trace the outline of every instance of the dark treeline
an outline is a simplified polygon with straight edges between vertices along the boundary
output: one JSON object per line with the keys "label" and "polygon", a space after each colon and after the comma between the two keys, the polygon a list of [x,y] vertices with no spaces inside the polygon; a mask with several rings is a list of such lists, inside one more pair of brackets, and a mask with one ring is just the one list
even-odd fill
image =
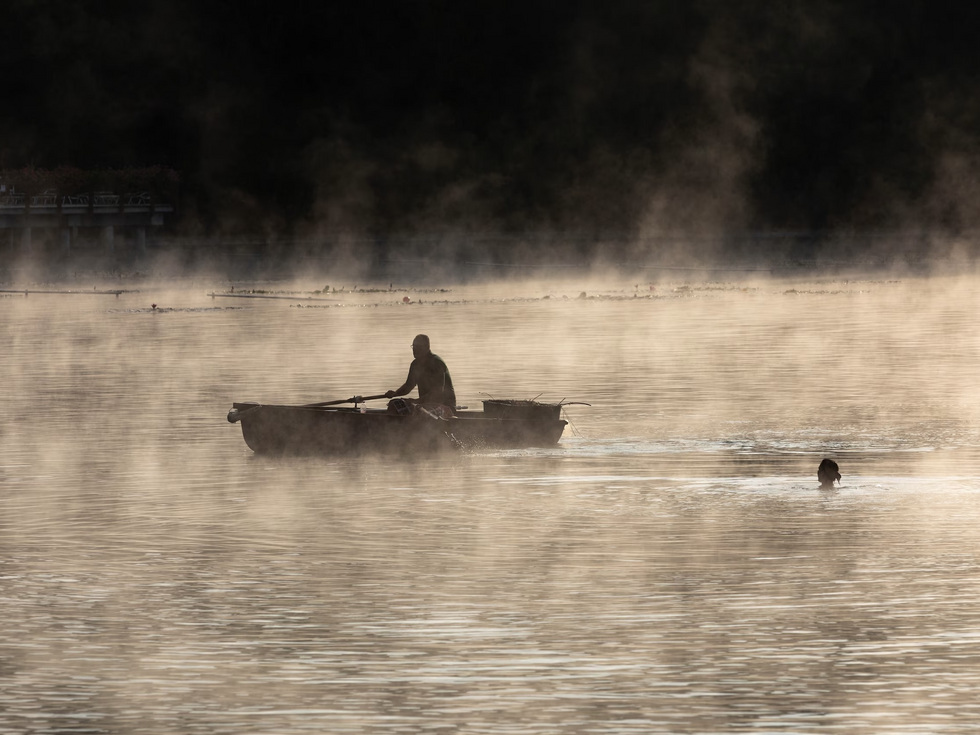
{"label": "dark treeline", "polygon": [[376,236],[452,232],[545,232],[641,239],[667,233],[706,235],[735,231],[868,231],[921,229],[956,235],[976,226],[980,159],[980,5],[920,0],[788,0],[784,2],[585,1],[500,3],[405,0],[384,3],[264,2],[249,0],[171,0],[165,3],[80,0],[8,0],[0,11],[0,59],[4,73],[4,103],[0,117],[0,168],[170,166],[181,174],[179,227],[187,234],[250,234],[273,238],[326,237],[341,231]]}

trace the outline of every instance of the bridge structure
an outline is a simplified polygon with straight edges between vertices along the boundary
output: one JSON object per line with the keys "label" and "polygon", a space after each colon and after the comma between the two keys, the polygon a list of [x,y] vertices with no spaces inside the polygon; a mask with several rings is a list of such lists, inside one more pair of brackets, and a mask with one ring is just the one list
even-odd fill
{"label": "bridge structure", "polygon": [[97,237],[105,254],[112,255],[116,252],[117,235],[128,236],[134,244],[137,253],[145,252],[148,231],[163,226],[176,211],[171,203],[159,201],[149,192],[121,194],[107,191],[68,195],[61,195],[52,189],[37,194],[0,191],[0,250],[29,254],[35,251],[39,240],[50,242],[53,238],[62,256],[69,256],[78,245],[82,236],[91,240],[93,235]]}

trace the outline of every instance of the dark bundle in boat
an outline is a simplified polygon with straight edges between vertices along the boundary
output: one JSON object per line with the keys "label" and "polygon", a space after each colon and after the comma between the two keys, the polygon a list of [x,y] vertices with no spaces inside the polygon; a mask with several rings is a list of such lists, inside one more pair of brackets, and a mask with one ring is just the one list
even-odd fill
{"label": "dark bundle in boat", "polygon": [[492,399],[483,401],[484,414],[491,418],[530,420],[556,420],[560,418],[561,404],[550,404],[542,403],[532,400]]}

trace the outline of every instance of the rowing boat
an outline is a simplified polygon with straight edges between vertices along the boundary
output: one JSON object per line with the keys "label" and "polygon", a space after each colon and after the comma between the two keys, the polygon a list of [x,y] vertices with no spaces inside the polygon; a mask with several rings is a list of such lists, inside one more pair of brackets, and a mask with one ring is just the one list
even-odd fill
{"label": "rowing boat", "polygon": [[529,401],[485,400],[483,411],[461,410],[449,418],[420,408],[406,415],[387,409],[326,405],[270,405],[251,402],[235,403],[227,418],[232,423],[240,422],[245,443],[257,454],[337,454],[367,452],[385,452],[408,453],[437,451],[443,449],[518,448],[554,446],[560,439],[567,422],[560,418],[561,404],[546,404]]}

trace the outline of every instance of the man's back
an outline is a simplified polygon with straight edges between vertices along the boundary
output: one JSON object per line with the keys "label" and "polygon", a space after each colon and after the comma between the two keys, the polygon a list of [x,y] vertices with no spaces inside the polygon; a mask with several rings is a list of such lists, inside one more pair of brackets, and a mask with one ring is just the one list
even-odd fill
{"label": "man's back", "polygon": [[410,381],[417,383],[419,394],[419,402],[425,404],[442,404],[455,408],[456,398],[450,374],[444,361],[435,354],[430,353],[427,355],[413,360],[410,370]]}

